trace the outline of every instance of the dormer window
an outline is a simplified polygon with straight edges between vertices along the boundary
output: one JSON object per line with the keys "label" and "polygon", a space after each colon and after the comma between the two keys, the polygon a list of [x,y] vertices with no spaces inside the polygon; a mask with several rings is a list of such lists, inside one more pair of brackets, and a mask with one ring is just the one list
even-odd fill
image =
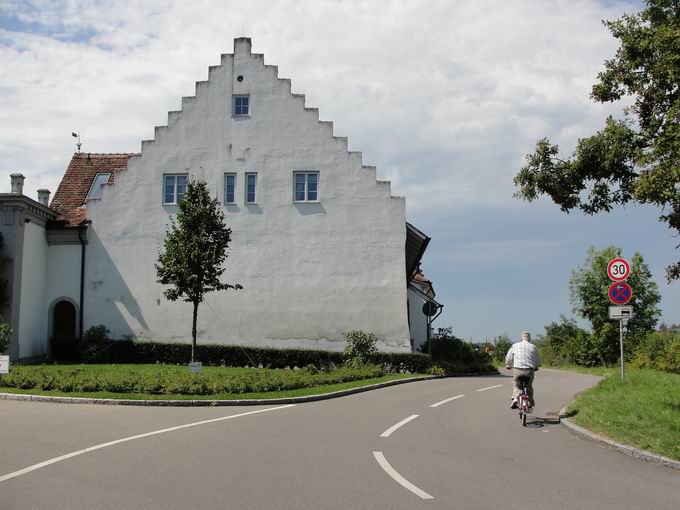
{"label": "dormer window", "polygon": [[250,116],[249,99],[249,95],[233,95],[233,116],[237,117],[242,116]]}
{"label": "dormer window", "polygon": [[89,190],[86,197],[86,201],[88,199],[94,198],[96,199],[101,198],[101,188],[103,184],[108,183],[112,173],[97,173]]}

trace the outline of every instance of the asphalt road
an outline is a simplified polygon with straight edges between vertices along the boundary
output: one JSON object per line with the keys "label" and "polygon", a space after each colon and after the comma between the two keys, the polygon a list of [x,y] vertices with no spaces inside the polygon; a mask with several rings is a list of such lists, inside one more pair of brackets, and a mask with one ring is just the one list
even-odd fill
{"label": "asphalt road", "polygon": [[675,470],[640,461],[572,435],[556,423],[556,414],[575,394],[597,382],[592,376],[543,370],[535,378],[537,407],[528,427],[523,428],[515,412],[509,409],[510,378],[506,376],[443,379],[411,383],[326,401],[295,405],[218,408],[152,408],[0,401],[0,509],[184,509],[205,508],[236,509],[526,509],[678,509],[680,504],[680,474]]}

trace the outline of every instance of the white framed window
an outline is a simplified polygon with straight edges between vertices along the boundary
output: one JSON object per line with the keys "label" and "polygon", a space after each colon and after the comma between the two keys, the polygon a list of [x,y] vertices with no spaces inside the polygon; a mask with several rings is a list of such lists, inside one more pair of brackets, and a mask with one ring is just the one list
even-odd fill
{"label": "white framed window", "polygon": [[188,178],[188,174],[165,174],[164,176],[163,205],[176,205],[183,199],[186,192]]}
{"label": "white framed window", "polygon": [[253,172],[245,173],[245,204],[255,204],[257,201],[257,173]]}
{"label": "white framed window", "polygon": [[233,116],[250,116],[250,108],[249,95],[233,95],[233,108],[232,112]]}
{"label": "white framed window", "polygon": [[92,198],[101,198],[101,188],[103,184],[108,183],[111,175],[111,173],[97,173],[89,190],[86,197],[86,200]]}
{"label": "white framed window", "polygon": [[318,202],[319,171],[296,171],[294,174],[294,202]]}
{"label": "white framed window", "polygon": [[236,178],[236,173],[225,173],[224,188],[224,204],[235,204]]}

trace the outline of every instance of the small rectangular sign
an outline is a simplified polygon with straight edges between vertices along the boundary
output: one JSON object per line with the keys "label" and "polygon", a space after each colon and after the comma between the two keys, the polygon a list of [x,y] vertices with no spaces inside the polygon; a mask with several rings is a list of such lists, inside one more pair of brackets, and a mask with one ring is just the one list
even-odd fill
{"label": "small rectangular sign", "polygon": [[197,373],[201,372],[203,367],[201,362],[194,362],[188,364],[189,370],[193,373]]}
{"label": "small rectangular sign", "polygon": [[5,355],[0,355],[0,374],[5,374],[9,373],[10,357],[11,356]]}
{"label": "small rectangular sign", "polygon": [[627,306],[609,306],[609,319],[615,319],[619,320],[624,319],[629,319],[633,317],[633,307],[629,305]]}

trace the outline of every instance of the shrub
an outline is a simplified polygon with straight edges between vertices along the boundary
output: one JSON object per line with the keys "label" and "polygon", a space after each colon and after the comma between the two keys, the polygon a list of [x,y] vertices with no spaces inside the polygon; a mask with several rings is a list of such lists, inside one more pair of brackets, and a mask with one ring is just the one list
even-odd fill
{"label": "shrub", "polygon": [[290,390],[321,385],[327,385],[381,377],[385,373],[381,366],[373,365],[352,367],[342,367],[329,372],[313,372],[307,369],[297,370],[280,370],[260,371],[255,369],[236,373],[225,369],[215,368],[193,375],[184,367],[169,366],[147,367],[137,370],[120,367],[99,366],[78,368],[53,366],[17,366],[11,374],[0,376],[1,386],[25,389],[55,390],[66,392],[90,392],[133,393],[159,395],[209,395],[223,393],[236,394]]}
{"label": "shrub", "polygon": [[680,374],[680,333],[666,332],[653,332],[648,335],[639,345],[637,350],[632,358],[631,365],[637,368],[646,368],[659,370],[667,372]]}
{"label": "shrub", "polygon": [[103,325],[97,325],[89,328],[84,334],[81,347],[81,358],[84,363],[97,363],[105,361],[110,342],[109,333],[111,332]]}
{"label": "shrub", "polygon": [[378,351],[376,346],[377,338],[374,334],[356,330],[351,330],[344,335],[348,342],[344,352],[346,363],[351,366],[364,365],[374,361],[375,355]]}
{"label": "shrub", "polygon": [[0,323],[0,354],[4,353],[8,348],[12,333],[12,328],[8,324]]}

